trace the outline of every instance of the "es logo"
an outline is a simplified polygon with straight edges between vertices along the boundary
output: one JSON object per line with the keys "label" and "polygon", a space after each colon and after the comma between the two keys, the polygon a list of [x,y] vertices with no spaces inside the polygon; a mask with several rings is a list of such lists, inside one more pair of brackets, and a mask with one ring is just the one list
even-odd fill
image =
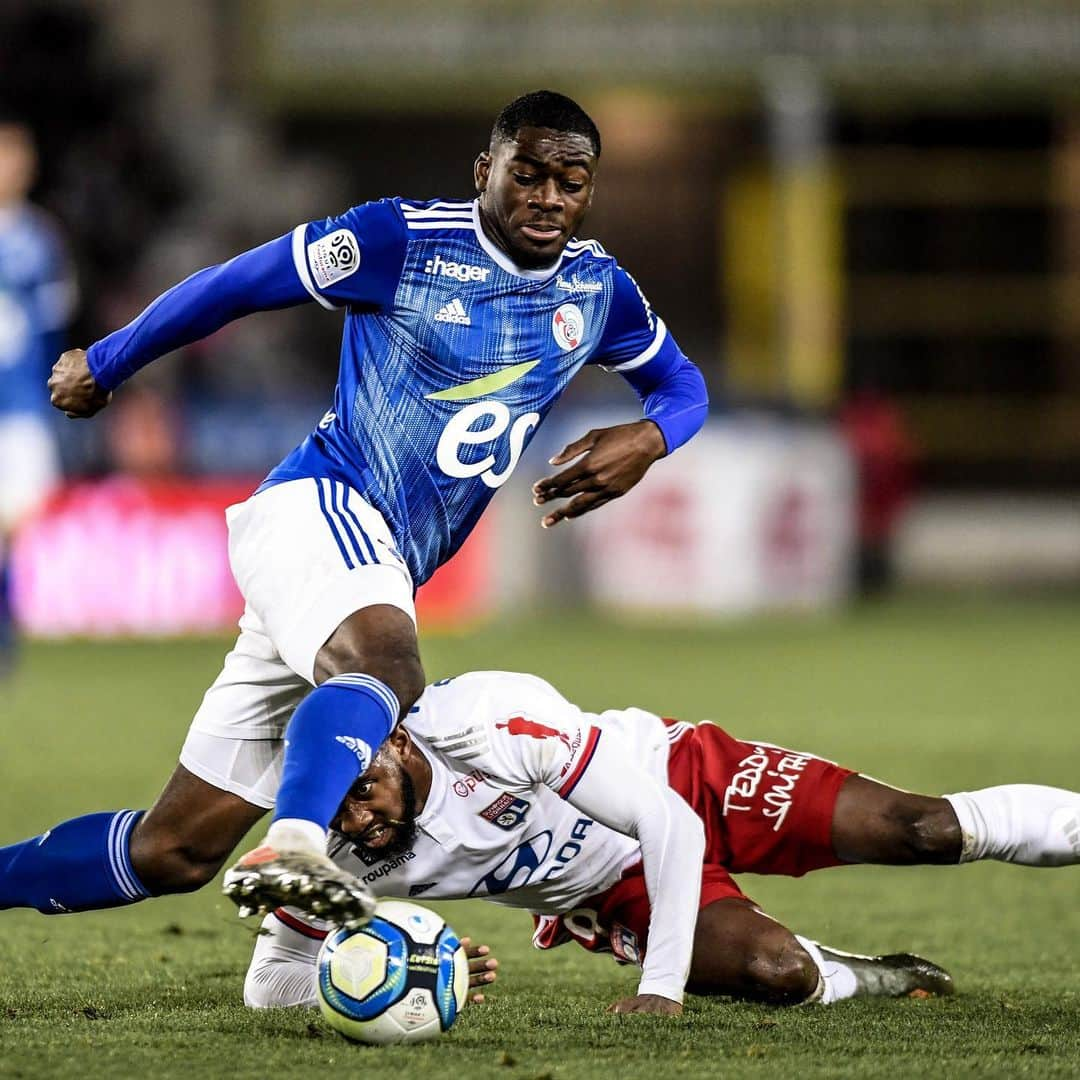
{"label": "es logo", "polygon": [[[439,440],[436,450],[436,461],[439,468],[446,475],[460,479],[480,478],[489,488],[497,489],[508,479],[518,462],[529,435],[540,423],[540,415],[534,411],[512,420],[509,408],[500,400],[473,402],[454,415],[447,424]],[[496,455],[490,452],[474,462],[462,460],[461,451],[466,447],[491,445],[508,433],[509,458],[502,471],[496,470]],[[484,426],[474,429],[474,425],[482,422]]]}

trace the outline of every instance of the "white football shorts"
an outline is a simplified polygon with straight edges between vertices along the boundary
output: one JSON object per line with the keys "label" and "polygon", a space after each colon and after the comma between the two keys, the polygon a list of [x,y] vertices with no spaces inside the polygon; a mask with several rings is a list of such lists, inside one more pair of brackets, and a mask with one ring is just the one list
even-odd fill
{"label": "white football shorts", "polygon": [[57,486],[61,477],[60,460],[53,432],[47,420],[31,413],[15,413],[7,415],[0,413],[0,534],[11,531],[22,520],[38,508]]}
{"label": "white football shorts", "polygon": [[284,751],[284,739],[244,739],[220,737],[199,731],[192,727],[180,754],[180,762],[187,770],[213,786],[238,796],[253,805],[266,809],[273,809],[280,784]]}
{"label": "white football shorts", "polygon": [[334,631],[351,613],[376,604],[393,604],[415,620],[412,578],[381,515],[353,490],[338,481],[308,478],[276,485],[227,510],[232,571],[246,602],[238,639],[195,716],[179,759],[183,766],[212,785],[235,793],[258,806],[271,806],[280,775],[281,738],[294,709],[313,686],[315,656]]}

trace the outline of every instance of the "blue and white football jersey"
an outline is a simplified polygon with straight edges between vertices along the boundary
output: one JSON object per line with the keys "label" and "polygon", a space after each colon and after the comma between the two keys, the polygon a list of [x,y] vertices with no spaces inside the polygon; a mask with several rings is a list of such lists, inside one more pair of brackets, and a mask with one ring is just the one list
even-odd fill
{"label": "blue and white football jersey", "polygon": [[45,413],[50,402],[44,384],[51,366],[58,356],[62,333],[71,315],[75,298],[75,288],[66,256],[56,228],[45,214],[26,204],[0,210],[0,416],[17,412]]}
{"label": "blue and white football jersey", "polygon": [[417,586],[458,549],[495,492],[509,477],[535,430],[577,371],[587,362],[626,372],[676,346],[629,274],[594,240],[571,240],[558,263],[542,270],[519,269],[482,231],[477,202],[388,200],[361,205],[336,218],[299,226],[292,235],[293,262],[306,289],[323,307],[347,309],[335,403],[311,436],[272,472],[263,486],[299,477],[334,476],[361,492],[388,520]]}

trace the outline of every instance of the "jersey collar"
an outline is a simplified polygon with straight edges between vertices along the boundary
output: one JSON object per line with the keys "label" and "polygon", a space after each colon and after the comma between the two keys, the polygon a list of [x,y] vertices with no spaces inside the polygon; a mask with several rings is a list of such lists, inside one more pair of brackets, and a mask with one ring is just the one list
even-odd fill
{"label": "jersey collar", "polygon": [[484,230],[480,219],[479,208],[479,197],[472,202],[472,218],[477,240],[487,255],[503,270],[515,276],[536,281],[547,281],[560,269],[563,259],[563,254],[549,267],[541,269],[529,269],[521,268],[490,240]]}

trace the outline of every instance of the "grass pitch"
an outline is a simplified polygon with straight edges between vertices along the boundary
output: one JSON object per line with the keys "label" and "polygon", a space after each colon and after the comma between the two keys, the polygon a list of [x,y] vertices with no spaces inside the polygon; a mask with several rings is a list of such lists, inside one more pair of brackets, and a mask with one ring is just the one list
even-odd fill
{"label": "grass pitch", "polygon": [[[605,1004],[634,990],[635,973],[569,945],[544,955],[530,949],[528,916],[478,902],[438,905],[456,928],[491,944],[502,962],[501,979],[485,1007],[471,1008],[449,1035],[433,1044],[387,1049],[351,1047],[303,1011],[248,1012],[239,1001],[252,932],[215,889],[94,915],[46,918],[32,912],[0,913],[0,1075],[15,1077],[327,1077],[363,1074],[513,1080],[699,1077],[1079,1076],[1080,1060],[1080,873],[982,865],[956,869],[837,868],[798,881],[744,877],[744,889],[792,928],[851,951],[919,951],[952,969],[960,994],[945,1001],[850,1002],[826,1009],[779,1010],[691,998],[680,1021],[604,1015]],[[688,719],[713,718],[734,732],[817,752],[903,786],[935,792],[1014,781],[1080,785],[1080,603],[1074,598],[1050,602],[910,601],[828,619],[766,620],[715,627],[622,627],[598,620],[530,619],[423,643],[429,677],[492,666],[536,671],[587,708],[636,704]],[[149,804],[169,771],[202,691],[216,673],[227,642],[32,645],[15,680],[0,687],[0,844],[21,838],[80,812]]]}

